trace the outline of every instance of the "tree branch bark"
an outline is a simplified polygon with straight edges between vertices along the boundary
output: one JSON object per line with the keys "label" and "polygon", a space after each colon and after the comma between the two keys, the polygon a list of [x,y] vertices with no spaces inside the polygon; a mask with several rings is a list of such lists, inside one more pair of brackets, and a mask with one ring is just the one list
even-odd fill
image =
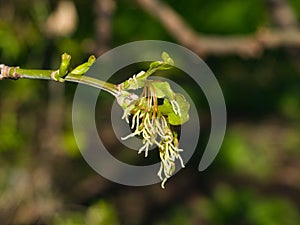
{"label": "tree branch bark", "polygon": [[298,25],[297,18],[293,10],[286,0],[267,0],[267,6],[270,16],[270,18],[274,26],[283,30],[293,30],[297,29]]}
{"label": "tree branch bark", "polygon": [[287,31],[278,30],[262,29],[251,35],[241,36],[213,36],[201,34],[194,31],[193,28],[188,25],[182,17],[166,4],[158,0],[135,0],[143,9],[154,17],[158,19],[168,32],[181,44],[191,49],[198,54],[203,57],[210,55],[238,55],[242,57],[258,57],[265,49],[282,47],[285,46],[290,46],[300,48],[300,33],[299,29],[291,29]]}

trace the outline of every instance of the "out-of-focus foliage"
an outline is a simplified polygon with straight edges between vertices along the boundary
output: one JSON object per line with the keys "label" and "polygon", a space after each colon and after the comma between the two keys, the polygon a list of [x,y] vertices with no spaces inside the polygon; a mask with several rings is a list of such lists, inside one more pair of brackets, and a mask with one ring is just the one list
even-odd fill
{"label": "out-of-focus foliage", "polygon": [[294,205],[287,200],[283,198],[272,196],[267,199],[252,192],[254,191],[241,188],[237,189],[220,184],[215,191],[211,199],[200,200],[198,205],[199,214],[202,208],[206,208],[202,211],[203,217],[216,224],[239,224],[243,223],[248,224],[256,224],[260,225],[269,224],[285,224],[296,225],[300,218]]}
{"label": "out-of-focus foliage", "polygon": [[223,1],[224,0],[219,1],[215,0],[209,1],[200,0],[198,1],[192,1],[187,4],[183,1],[178,2],[174,4],[170,1],[166,1],[170,4],[192,25],[195,30],[208,33],[230,34],[239,33],[237,34],[254,32],[258,27],[264,25],[266,22],[266,12],[264,9],[264,2],[259,0],[252,0],[245,2],[237,0]]}
{"label": "out-of-focus foliage", "polygon": [[[233,56],[214,56],[204,59],[214,72],[223,89],[228,111],[228,127],[223,146],[214,163],[204,172],[198,172],[197,167],[209,133],[210,113],[204,96],[196,89],[192,80],[181,78],[180,72],[174,72],[174,79],[185,87],[199,108],[201,131],[199,147],[187,167],[170,179],[165,191],[160,189],[159,184],[147,187],[127,187],[110,182],[99,176],[84,161],[77,148],[72,129],[72,100],[76,85],[51,83],[36,80],[0,81],[0,224],[51,224],[55,225],[102,224],[158,225],[205,224],[232,225],[236,224],[263,225],[297,225],[300,220],[300,151],[300,88],[299,49],[281,49],[267,50],[258,58],[244,59]],[[17,0],[13,1],[0,1],[0,63],[30,68],[57,68],[62,52],[69,52],[72,56],[72,66],[87,60],[88,55],[96,52],[96,1],[70,0],[76,8],[77,23],[74,19],[75,30],[67,34],[47,31],[47,22],[61,1],[55,0]],[[244,1],[236,0],[210,0],[172,1],[165,2],[177,11],[196,31],[206,34],[229,35],[250,34],[265,26],[272,26],[265,1],[255,0]],[[176,41],[159,22],[143,11],[134,1],[115,1],[115,10],[112,20],[112,34],[109,49],[134,40],[155,39]],[[97,107],[97,121],[105,121],[97,128],[114,156],[146,164],[150,161],[138,161],[136,154],[125,150],[117,141],[109,124],[110,114],[105,112],[112,105],[110,96],[102,95]],[[118,72],[115,79],[121,81],[137,72],[140,68]],[[300,0],[289,0],[299,21],[300,17]]]}
{"label": "out-of-focus foliage", "polygon": [[102,200],[101,200],[88,208],[85,213],[75,212],[60,213],[55,217],[53,225],[79,225],[83,224],[96,225],[107,225],[105,224],[117,225],[119,224],[115,210],[113,206],[107,202]]}

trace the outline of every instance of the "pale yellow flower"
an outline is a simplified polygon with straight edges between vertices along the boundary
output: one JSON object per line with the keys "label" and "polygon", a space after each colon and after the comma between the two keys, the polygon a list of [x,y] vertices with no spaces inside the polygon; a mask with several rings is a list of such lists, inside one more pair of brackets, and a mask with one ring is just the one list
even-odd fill
{"label": "pale yellow flower", "polygon": [[[159,150],[159,155],[161,160],[161,164],[158,175],[162,182],[161,186],[164,188],[165,182],[171,177],[175,170],[175,160],[179,159],[182,167],[184,167],[183,161],[180,154],[183,150],[178,148],[178,140],[176,132],[172,131],[171,127],[166,116],[159,111],[158,104],[158,100],[156,96],[155,89],[151,84],[152,81],[147,81],[142,93],[140,97],[136,100],[131,102],[131,103],[128,107],[124,109],[123,120],[124,118],[129,125],[131,120],[131,130],[134,132],[121,139],[125,140],[135,136],[142,136],[143,144],[137,153],[145,152],[145,157],[147,157],[150,147],[156,144]],[[171,105],[179,111],[180,112],[176,102]]]}

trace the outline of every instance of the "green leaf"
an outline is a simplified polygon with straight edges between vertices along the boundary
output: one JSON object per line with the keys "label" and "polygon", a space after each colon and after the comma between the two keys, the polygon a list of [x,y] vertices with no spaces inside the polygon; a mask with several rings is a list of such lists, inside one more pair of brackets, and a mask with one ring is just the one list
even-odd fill
{"label": "green leaf", "polygon": [[67,74],[70,63],[71,57],[72,56],[66,53],[65,53],[63,54],[62,54],[61,58],[61,62],[59,70],[59,77],[63,78],[63,77]]}
{"label": "green leaf", "polygon": [[93,55],[91,55],[88,60],[88,61],[78,66],[73,70],[72,69],[71,74],[78,75],[82,75],[86,73],[92,64],[96,61],[96,57]]}
{"label": "green leaf", "polygon": [[165,52],[163,52],[161,57],[162,57],[164,63],[171,65],[169,66],[174,66],[174,62],[172,58]]}
{"label": "green leaf", "polygon": [[156,81],[151,80],[151,85],[154,87],[156,96],[157,98],[161,98],[166,97],[170,100],[173,100],[175,98],[175,94],[171,88],[169,83],[164,81],[154,80]]}
{"label": "green leaf", "polygon": [[168,122],[172,125],[180,125],[186,123],[189,119],[189,113],[190,105],[189,103],[182,94],[176,93],[175,94],[175,100],[178,104],[180,109],[180,115],[174,112],[173,108],[171,104],[167,98],[165,98],[163,104],[158,106],[158,109],[161,114],[168,117]]}
{"label": "green leaf", "polygon": [[[188,121],[189,119],[189,114],[188,114],[190,106],[189,102],[188,102],[182,94],[178,93],[174,93],[170,86],[168,82],[158,81],[154,80],[156,81],[152,81],[151,85],[154,87],[156,96],[158,98],[164,98],[164,100],[163,105],[158,106],[159,110],[163,115],[167,115],[168,117],[169,123],[173,125],[179,125],[184,123]],[[172,101],[177,103],[180,113],[174,111],[174,109],[171,103]]]}

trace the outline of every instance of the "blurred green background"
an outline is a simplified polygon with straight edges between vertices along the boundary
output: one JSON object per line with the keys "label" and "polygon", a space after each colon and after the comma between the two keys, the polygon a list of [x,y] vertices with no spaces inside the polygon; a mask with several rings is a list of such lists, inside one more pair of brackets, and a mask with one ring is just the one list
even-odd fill
{"label": "blurred green background", "polygon": [[[201,134],[198,148],[187,166],[167,182],[165,191],[158,184],[142,187],[129,187],[113,183],[100,176],[89,167],[80,154],[75,142],[72,129],[72,101],[76,85],[32,80],[4,80],[0,82],[0,224],[75,225],[79,224],[98,225],[107,224],[142,225],[177,225],[185,224],[210,225],[298,225],[300,220],[300,59],[300,48],[283,46],[273,49],[267,49],[257,56],[248,58],[237,55],[206,55],[204,59],[216,76],[224,92],[228,113],[228,124],[224,143],[215,161],[206,171],[200,173],[197,168],[209,134],[210,112],[204,97],[188,82],[183,83],[198,107],[201,123]],[[176,42],[176,40],[158,20],[147,13],[136,1],[130,0],[113,1],[109,0],[88,1],[84,0],[63,1],[49,0],[0,0],[0,63],[28,68],[58,68],[61,53],[66,52],[72,54],[72,65],[76,65],[86,60],[90,54],[98,54],[122,44],[138,40],[155,39]],[[263,27],[276,27],[270,15],[270,1],[256,0],[202,0],[176,1],[166,0],[166,4],[175,10],[196,31],[205,35],[217,35],[221,37],[252,34]],[[115,156],[136,163],[148,163],[152,160],[124,150],[113,134],[107,121],[110,115],[102,110],[111,107],[113,97],[104,94],[98,104],[99,131],[106,141],[108,147]],[[127,69],[114,78],[121,81],[142,69],[136,66]],[[287,1],[298,22],[300,19],[300,2],[296,0]]]}

